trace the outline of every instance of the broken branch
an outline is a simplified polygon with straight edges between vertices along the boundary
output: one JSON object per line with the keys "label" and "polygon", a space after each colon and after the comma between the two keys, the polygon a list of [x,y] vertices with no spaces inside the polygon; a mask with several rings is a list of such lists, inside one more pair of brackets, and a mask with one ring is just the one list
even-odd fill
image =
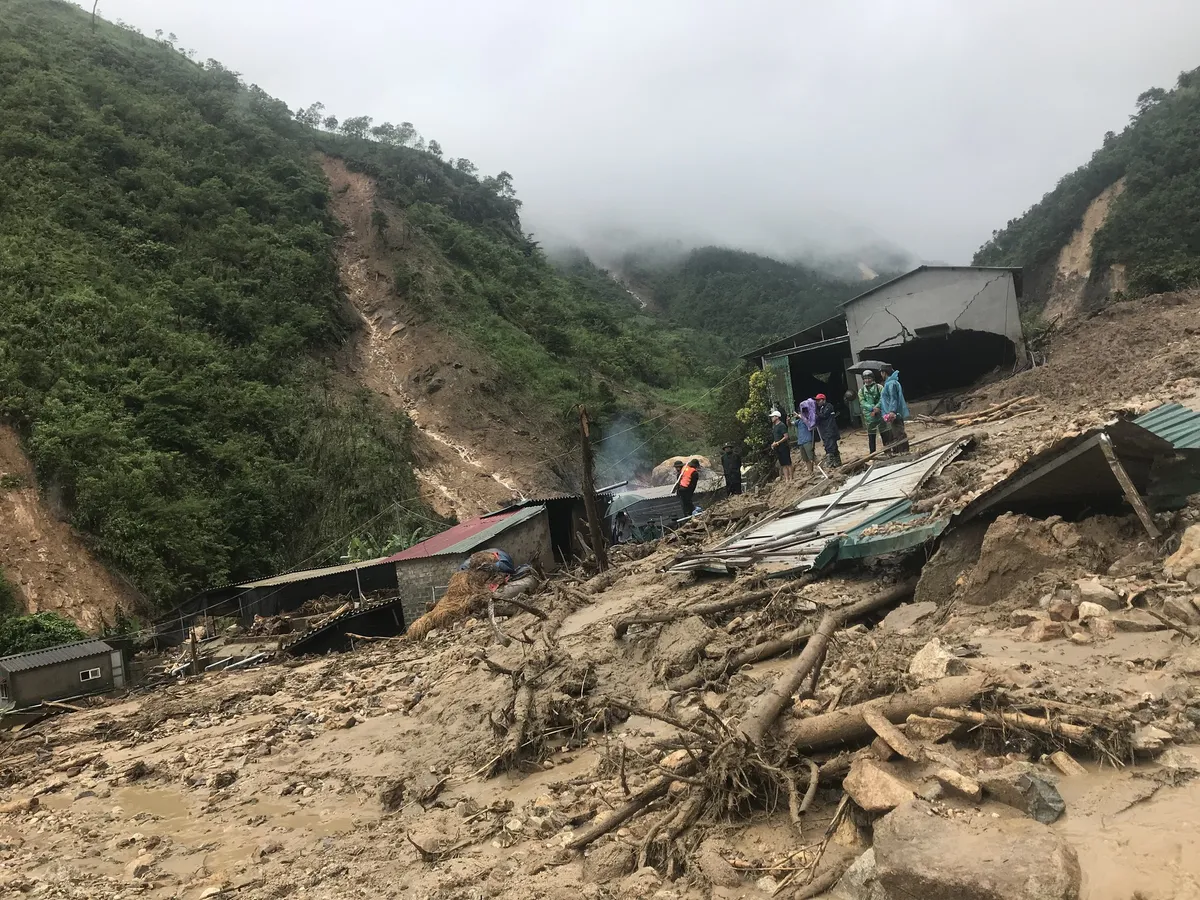
{"label": "broken branch", "polygon": [[712,602],[666,611],[633,616],[619,620],[614,626],[616,638],[622,638],[631,626],[664,623],[692,616],[700,616],[720,614],[773,597],[776,591],[769,589],[763,589],[729,600]]}
{"label": "broken branch", "polygon": [[862,712],[862,719],[873,731],[899,755],[911,761],[920,762],[922,758],[921,751],[894,725],[884,715],[869,707]]}
{"label": "broken branch", "polygon": [[1048,718],[1043,719],[1018,712],[985,712],[963,709],[953,709],[940,706],[932,709],[930,713],[933,717],[977,725],[1007,726],[1025,731],[1035,731],[1057,737],[1065,737],[1077,743],[1086,743],[1091,736],[1092,728],[1058,721]]}

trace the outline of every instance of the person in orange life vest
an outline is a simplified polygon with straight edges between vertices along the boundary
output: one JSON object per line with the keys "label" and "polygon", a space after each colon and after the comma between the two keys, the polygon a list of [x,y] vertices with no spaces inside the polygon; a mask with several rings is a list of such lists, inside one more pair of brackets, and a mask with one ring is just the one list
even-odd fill
{"label": "person in orange life vest", "polygon": [[701,466],[697,459],[692,459],[680,472],[679,478],[674,487],[674,492],[679,496],[683,517],[692,515],[694,507],[693,499],[700,477]]}

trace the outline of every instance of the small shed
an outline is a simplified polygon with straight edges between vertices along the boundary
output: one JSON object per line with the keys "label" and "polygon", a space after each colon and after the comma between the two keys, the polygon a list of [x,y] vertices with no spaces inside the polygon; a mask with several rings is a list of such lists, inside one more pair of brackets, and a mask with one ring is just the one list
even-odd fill
{"label": "small shed", "polygon": [[[640,541],[656,539],[673,527],[682,516],[680,502],[672,484],[622,492],[614,495],[608,507],[608,524],[610,532],[618,514],[624,512],[629,517],[634,539]],[[705,470],[697,487],[693,502],[704,509],[722,497],[725,484],[723,476],[716,475]]]}
{"label": "small shed", "polygon": [[0,658],[0,705],[18,708],[32,706],[47,700],[58,700],[98,693],[124,687],[126,680],[123,654],[102,640],[92,639]]}
{"label": "small shed", "polygon": [[403,619],[409,624],[425,613],[427,605],[436,600],[453,575],[473,552],[494,547],[505,550],[517,564],[529,564],[544,571],[555,566],[548,515],[544,504],[516,509],[511,508],[463,522],[388,558],[394,567],[398,593],[402,599]]}

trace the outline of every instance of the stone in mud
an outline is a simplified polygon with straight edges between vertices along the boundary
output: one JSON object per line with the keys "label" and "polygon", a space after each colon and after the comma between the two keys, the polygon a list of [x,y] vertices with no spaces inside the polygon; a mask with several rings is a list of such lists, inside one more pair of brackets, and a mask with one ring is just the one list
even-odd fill
{"label": "stone in mud", "polygon": [[1200,588],[1200,567],[1190,569],[1186,577],[1186,583],[1193,588]]}
{"label": "stone in mud", "polygon": [[1200,612],[1189,598],[1181,597],[1171,597],[1163,601],[1163,613],[1174,620],[1190,625],[1200,624]]}
{"label": "stone in mud", "polygon": [[1082,874],[1076,854],[1071,845],[1047,827],[1027,819],[983,816],[944,818],[922,800],[903,805],[876,823],[874,832],[875,878],[885,897],[930,900],[1078,900]]}
{"label": "stone in mud", "polygon": [[1062,623],[1039,619],[1030,623],[1022,632],[1022,639],[1031,642],[1044,642],[1064,637],[1064,631]]}
{"label": "stone in mud", "polygon": [[865,757],[860,757],[853,762],[849,773],[844,780],[843,787],[857,805],[867,812],[886,812],[913,798],[915,794],[914,788],[879,764]]}
{"label": "stone in mud", "polygon": [[1166,559],[1164,569],[1169,578],[1184,579],[1192,569],[1200,567],[1200,523],[1190,525],[1185,531],[1182,536],[1179,550]]}
{"label": "stone in mud", "polygon": [[1098,617],[1103,617],[1108,615],[1109,611],[1106,607],[1089,601],[1085,601],[1078,606],[1077,611],[1079,622],[1085,622],[1090,619]]}
{"label": "stone in mud", "polygon": [[701,843],[697,855],[697,863],[701,872],[709,882],[718,887],[738,887],[741,883],[741,878],[738,873],[721,852],[721,845],[711,838],[707,838]]}
{"label": "stone in mud", "polygon": [[1096,603],[1110,611],[1114,611],[1122,608],[1123,604],[1118,595],[1112,590],[1095,579],[1078,579],[1072,586],[1072,600],[1077,606],[1085,602]]}
{"label": "stone in mud", "polygon": [[1068,622],[1076,618],[1077,614],[1077,607],[1070,599],[1062,598],[1056,598],[1051,601],[1048,607],[1048,610],[1051,621],[1058,622]]}
{"label": "stone in mud", "polygon": [[1087,622],[1087,628],[1097,641],[1106,640],[1112,637],[1115,632],[1115,628],[1110,618],[1102,617],[1091,617]]}
{"label": "stone in mud", "polygon": [[1164,630],[1168,627],[1149,613],[1141,609],[1129,609],[1114,613],[1107,619],[1113,626],[1116,631],[1142,633]]}
{"label": "stone in mud", "polygon": [[1145,725],[1135,729],[1131,739],[1131,746],[1136,752],[1151,755],[1161,752],[1167,742],[1172,740],[1174,736],[1169,732],[1153,725]]}
{"label": "stone in mud", "polygon": [[1047,612],[1040,609],[1018,609],[1011,613],[1009,617],[1010,623],[1016,627],[1023,627],[1027,626],[1033,622],[1043,620],[1047,618]]}
{"label": "stone in mud", "polygon": [[691,671],[698,662],[702,652],[712,638],[714,632],[697,616],[690,616],[666,625],[661,631],[656,642],[654,652],[657,668],[668,678]]}
{"label": "stone in mud", "polygon": [[980,773],[979,781],[986,794],[993,799],[1026,813],[1043,824],[1049,824],[1057,820],[1065,810],[1065,804],[1056,788],[1032,764],[1015,762],[996,771]]}
{"label": "stone in mud", "polygon": [[584,860],[583,873],[586,881],[594,883],[605,883],[621,877],[633,871],[636,861],[635,848],[620,842],[609,842],[596,845]]}
{"label": "stone in mud", "polygon": [[142,879],[150,873],[153,867],[153,857],[149,854],[141,854],[125,866],[125,877],[132,880]]}
{"label": "stone in mud", "polygon": [[937,611],[937,603],[927,601],[918,603],[909,603],[896,608],[885,617],[880,624],[880,628],[887,631],[902,633],[911,628],[923,619]]}
{"label": "stone in mud", "polygon": [[966,673],[966,665],[952,653],[945,648],[938,639],[934,638],[913,656],[907,671],[921,681],[934,681],[949,675],[961,675]]}
{"label": "stone in mud", "polygon": [[839,900],[890,900],[878,883],[875,852],[873,848],[867,850],[851,864],[837,884],[831,895]]}
{"label": "stone in mud", "polygon": [[913,714],[908,716],[905,725],[905,735],[915,741],[922,742],[937,743],[944,740],[960,728],[962,724],[944,719],[925,717]]}

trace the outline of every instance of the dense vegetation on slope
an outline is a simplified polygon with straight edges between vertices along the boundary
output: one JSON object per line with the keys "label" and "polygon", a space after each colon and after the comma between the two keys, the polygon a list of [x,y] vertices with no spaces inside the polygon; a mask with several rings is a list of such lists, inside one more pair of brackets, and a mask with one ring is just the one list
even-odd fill
{"label": "dense vegetation on slope", "polygon": [[350,325],[338,292],[325,187],[287,110],[213,61],[201,67],[165,46],[100,21],[94,32],[79,8],[43,0],[15,0],[0,13],[0,414],[21,428],[44,487],[60,497],[98,552],[154,600],[169,601],[209,585],[284,568],[321,549],[386,504],[416,497],[404,420],[376,407],[371,398],[340,388],[334,372],[314,360],[349,335]]}
{"label": "dense vegetation on slope", "polygon": [[676,324],[687,324],[722,336],[735,356],[836,314],[838,304],[863,291],[869,283],[842,281],[800,265],[726,248],[708,247],[694,250],[674,262],[661,263],[654,258],[631,253],[621,262],[622,273],[653,296],[654,301]]}
{"label": "dense vegetation on slope", "polygon": [[[334,153],[378,179],[381,196],[398,206],[435,252],[432,266],[395,254],[396,289],[497,363],[497,400],[549,408],[569,434],[569,409],[584,400],[601,421],[639,422],[645,409],[696,399],[714,377],[715,352],[688,352],[713,340],[650,318],[611,279],[582,259],[557,271],[522,230],[509,176],[480,179],[467,159],[444,161],[436,142],[415,141],[411,124],[376,126],[362,116],[339,123],[313,106],[295,113],[213,59],[199,65],[167,41],[111,25],[57,0],[11,0],[0,13],[0,415],[21,429],[44,488],[61,500],[97,552],[155,602],[171,602],[210,585],[338,557],[356,526],[397,505],[387,527],[410,532],[422,521],[409,453],[409,422],[356,389],[323,360],[351,336],[355,321],[339,291],[333,248],[336,232],[315,150]],[[670,436],[657,421],[639,432],[655,454]]]}
{"label": "dense vegetation on slope", "polygon": [[[324,149],[345,159],[348,165],[375,178],[380,196],[404,211],[406,226],[418,229],[437,251],[433,259],[408,239],[393,247],[394,278],[400,297],[463,339],[477,345],[502,370],[495,389],[507,403],[548,409],[569,429],[572,406],[585,401],[601,421],[638,412],[651,399],[674,399],[720,377],[719,340],[687,329],[671,328],[641,310],[625,290],[582,255],[552,265],[542,250],[520,230],[519,205],[506,174],[477,181],[465,159],[446,164],[427,151],[361,138],[323,134],[317,137]],[[635,392],[623,400],[617,392]]]}
{"label": "dense vegetation on slope", "polygon": [[1124,175],[1125,187],[1093,241],[1094,265],[1101,267],[1117,263],[1126,264],[1130,292],[1137,294],[1176,290],[1200,284],[1200,69],[1181,73],[1174,90],[1150,89],[1139,96],[1132,120],[1120,134],[1108,133],[1090,161],[1065,177],[1032,208],[994,235],[973,258],[976,265],[1022,265],[1035,268],[1053,259],[1080,224],[1088,205],[1104,190]]}

